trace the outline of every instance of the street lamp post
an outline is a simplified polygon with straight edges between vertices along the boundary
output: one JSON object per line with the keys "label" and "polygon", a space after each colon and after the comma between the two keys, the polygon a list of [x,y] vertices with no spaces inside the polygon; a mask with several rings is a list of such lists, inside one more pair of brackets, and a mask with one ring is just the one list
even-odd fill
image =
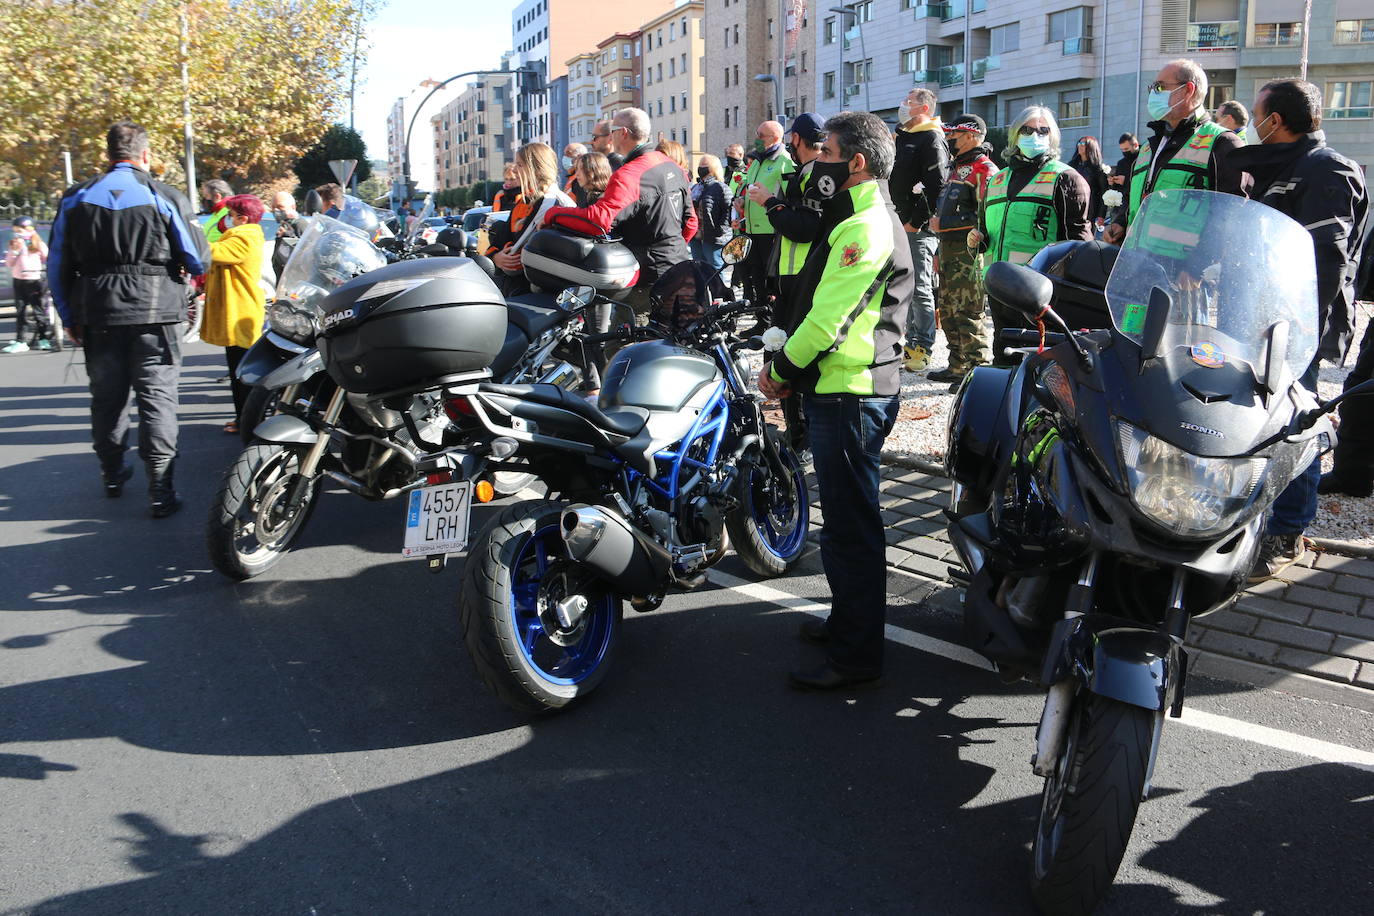
{"label": "street lamp post", "polygon": [[[868,71],[867,58],[862,27],[856,11],[848,7],[830,7],[829,10],[842,16],[853,17],[859,39],[861,56],[863,60],[864,76],[863,84],[864,88],[865,109],[871,111],[871,102],[869,96],[868,84],[870,75]],[[841,56],[843,64],[843,49]]]}
{"label": "street lamp post", "polygon": [[782,106],[782,91],[780,83],[774,74],[757,74],[753,77],[755,81],[764,82],[770,82],[773,84],[775,103],[774,119],[781,121],[783,117]]}
{"label": "street lamp post", "polygon": [[424,104],[436,93],[455,80],[465,77],[483,75],[515,75],[522,74],[535,75],[537,71],[526,68],[518,68],[514,70],[475,70],[457,74],[439,83],[428,80],[422,82],[420,86],[431,85],[430,92],[417,104],[408,124],[403,141],[403,172],[402,179],[406,195],[410,194],[411,175],[410,140],[413,127]]}

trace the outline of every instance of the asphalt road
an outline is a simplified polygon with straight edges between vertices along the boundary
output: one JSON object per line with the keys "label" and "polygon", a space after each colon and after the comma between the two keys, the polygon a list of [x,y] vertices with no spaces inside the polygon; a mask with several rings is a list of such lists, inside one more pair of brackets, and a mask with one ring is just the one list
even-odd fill
{"label": "asphalt road", "polygon": [[[88,439],[84,377],[66,354],[0,356],[0,854],[0,912],[28,913],[835,912],[1028,913],[1028,849],[1040,788],[1028,765],[1041,696],[957,659],[953,592],[919,604],[894,596],[887,685],[875,690],[821,696],[788,690],[784,672],[815,652],[794,638],[802,606],[826,595],[814,556],[794,575],[755,587],[731,557],[715,581],[644,616],[628,612],[614,672],[582,707],[534,723],[506,710],[480,684],[457,637],[457,562],[437,576],[400,557],[403,509],[331,493],[321,503],[298,549],[261,580],[236,585],[210,570],[201,536],[209,497],[238,445],[218,429],[229,413],[220,354],[188,347],[178,483],[188,507],[164,522],[148,519],[140,473],[119,501],[103,499]],[[1203,717],[1167,726],[1152,798],[1143,805],[1127,858],[1102,913],[1360,912],[1374,897],[1369,845],[1374,823],[1374,716],[1327,704],[1195,678],[1189,705]]]}

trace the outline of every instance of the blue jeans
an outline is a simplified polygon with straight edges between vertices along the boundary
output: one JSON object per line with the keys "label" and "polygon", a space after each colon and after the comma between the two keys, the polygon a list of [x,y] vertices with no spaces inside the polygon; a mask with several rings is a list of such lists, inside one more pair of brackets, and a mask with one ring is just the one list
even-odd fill
{"label": "blue jeans", "polygon": [[829,628],[828,660],[839,671],[858,674],[878,673],[882,670],[886,603],[886,547],[879,505],[880,452],[896,420],[899,403],[897,396],[807,395],[803,402],[823,516],[820,544],[823,566],[832,595]]}
{"label": "blue jeans", "polygon": [[718,271],[722,269],[724,265],[722,252],[724,246],[712,244],[700,238],[693,238],[690,243],[690,249],[693,259]]}
{"label": "blue jeans", "polygon": [[918,233],[906,232],[912,258],[914,282],[912,299],[907,313],[906,336],[907,346],[923,346],[928,352],[933,349],[936,326],[934,286],[934,267],[938,244],[937,234],[926,229]]}
{"label": "blue jeans", "polygon": [[[1273,503],[1266,533],[1272,535],[1289,535],[1302,533],[1315,517],[1318,506],[1318,495],[1317,488],[1321,474],[1321,461],[1319,456],[1286,486]],[[1300,379],[1301,384],[1315,394],[1320,361],[1318,356]]]}

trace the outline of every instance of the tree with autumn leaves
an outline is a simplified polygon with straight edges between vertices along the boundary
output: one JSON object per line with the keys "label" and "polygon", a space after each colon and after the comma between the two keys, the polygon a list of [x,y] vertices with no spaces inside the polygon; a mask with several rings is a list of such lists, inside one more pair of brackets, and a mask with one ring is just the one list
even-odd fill
{"label": "tree with autumn leaves", "polygon": [[62,188],[61,151],[71,151],[74,177],[80,180],[105,169],[104,138],[110,122],[129,117],[149,129],[154,155],[169,165],[169,180],[182,171],[183,88],[180,65],[180,15],[188,13],[190,83],[198,178],[225,177],[237,184],[264,186],[289,175],[294,160],[320,140],[346,103],[355,31],[375,11],[377,0],[7,0],[0,22],[0,60],[6,72],[0,96],[0,161],[11,166],[25,186],[44,194]]}

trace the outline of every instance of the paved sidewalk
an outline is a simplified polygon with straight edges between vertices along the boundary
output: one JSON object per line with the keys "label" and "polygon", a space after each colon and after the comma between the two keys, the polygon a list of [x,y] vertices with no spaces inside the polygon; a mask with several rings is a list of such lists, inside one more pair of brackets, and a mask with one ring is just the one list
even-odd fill
{"label": "paved sidewalk", "polygon": [[[1307,560],[1277,579],[1258,584],[1244,593],[1234,608],[1204,617],[1192,624],[1189,637],[1191,673],[1260,686],[1374,711],[1374,560],[1327,552],[1310,551]],[[942,476],[889,463],[883,466],[883,518],[886,525],[889,591],[956,610],[962,600],[959,587],[948,578],[948,568],[959,564],[947,536],[943,511],[948,504],[949,481]],[[813,539],[820,523],[820,509],[812,505]]]}

